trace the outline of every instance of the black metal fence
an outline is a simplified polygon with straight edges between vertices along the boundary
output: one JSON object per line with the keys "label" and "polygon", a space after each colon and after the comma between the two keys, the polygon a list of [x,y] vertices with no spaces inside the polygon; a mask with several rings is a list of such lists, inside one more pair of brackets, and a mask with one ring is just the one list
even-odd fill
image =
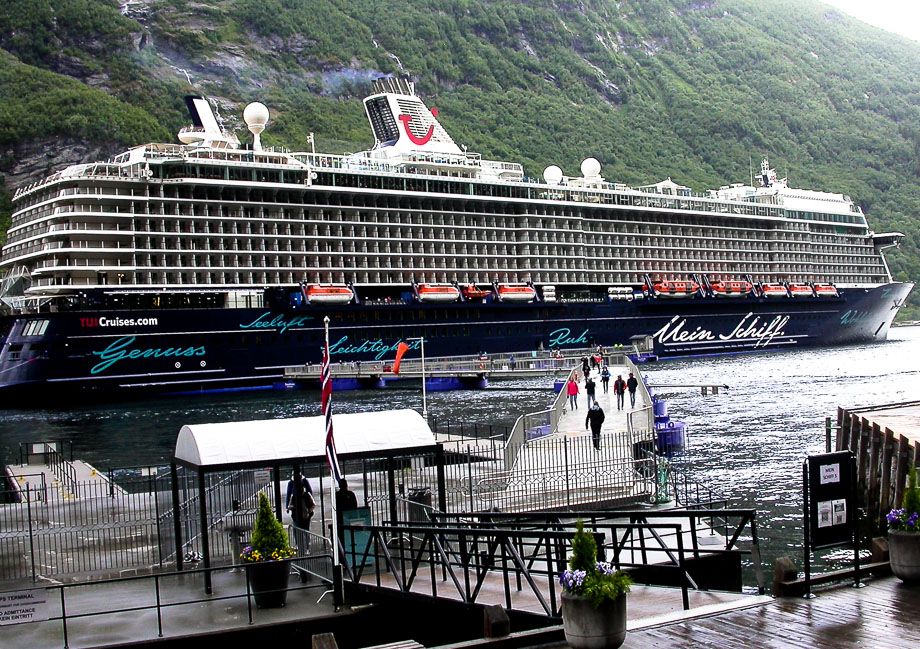
{"label": "black metal fence", "polygon": [[[516,511],[578,509],[601,503],[618,504],[653,501],[657,489],[655,457],[639,453],[649,442],[641,432],[603,435],[600,450],[594,449],[589,434],[528,442],[512,450],[518,460],[507,470],[505,445],[492,429],[492,437],[445,443],[445,491],[439,493],[435,455],[414,455],[385,460],[346,461],[344,469],[361,505],[369,507],[374,525],[393,519],[427,521],[429,510],[466,511]],[[66,490],[53,489],[37,480],[6,494],[8,503],[0,506],[0,580],[51,578],[82,575],[115,576],[172,569],[176,562],[177,515],[181,555],[194,567],[203,550],[197,473],[178,469],[178,507],[174,512],[172,477],[167,467],[122,469],[108,474],[108,481],[77,483]],[[258,492],[264,492],[277,512],[284,512],[285,484],[275,485],[268,471],[246,470],[205,474],[205,493],[210,556],[213,566],[233,564],[250,535],[258,507]],[[322,464],[302,467],[312,482],[318,508],[307,534],[310,547],[331,536],[331,483]]]}

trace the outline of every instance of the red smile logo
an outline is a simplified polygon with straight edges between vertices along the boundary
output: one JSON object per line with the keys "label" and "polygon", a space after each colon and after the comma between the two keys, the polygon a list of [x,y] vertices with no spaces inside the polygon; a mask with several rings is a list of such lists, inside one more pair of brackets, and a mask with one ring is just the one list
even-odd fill
{"label": "red smile logo", "polygon": [[398,118],[404,125],[404,129],[411,142],[419,146],[427,144],[433,136],[434,126],[430,125],[425,136],[421,138],[415,136],[409,128],[409,124],[412,120],[412,116],[404,114],[398,116]]}

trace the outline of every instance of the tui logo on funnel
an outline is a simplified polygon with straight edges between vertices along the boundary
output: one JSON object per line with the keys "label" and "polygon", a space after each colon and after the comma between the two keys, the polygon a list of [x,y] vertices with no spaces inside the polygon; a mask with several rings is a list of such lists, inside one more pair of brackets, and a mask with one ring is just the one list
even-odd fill
{"label": "tui logo on funnel", "polygon": [[412,115],[403,114],[398,116],[398,119],[403,123],[405,132],[412,143],[419,146],[427,144],[432,138],[434,130],[434,125],[430,125],[426,134],[420,138],[413,134],[409,127],[409,125],[412,120]]}

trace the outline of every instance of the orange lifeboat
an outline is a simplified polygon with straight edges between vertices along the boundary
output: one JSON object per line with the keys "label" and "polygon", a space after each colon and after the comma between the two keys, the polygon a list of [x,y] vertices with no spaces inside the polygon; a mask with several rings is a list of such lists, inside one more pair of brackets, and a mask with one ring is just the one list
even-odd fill
{"label": "orange lifeboat", "polygon": [[659,281],[653,283],[652,289],[655,296],[661,298],[685,298],[692,297],[699,289],[699,285],[693,281],[671,280]]}
{"label": "orange lifeboat", "polygon": [[421,284],[417,287],[420,302],[440,303],[456,302],[460,295],[460,290],[455,286],[448,284]]}
{"label": "orange lifeboat", "polygon": [[536,295],[535,288],[525,285],[498,284],[498,296],[501,301],[510,302],[529,302],[533,301]]}
{"label": "orange lifeboat", "polygon": [[470,283],[469,285],[463,286],[461,290],[463,295],[467,299],[483,299],[487,297],[491,294],[491,290],[482,289]]}
{"label": "orange lifeboat", "polygon": [[788,295],[786,287],[781,284],[764,284],[762,287],[762,295],[766,298],[770,298],[787,297]]}
{"label": "orange lifeboat", "polygon": [[732,280],[728,281],[717,281],[710,284],[714,297],[745,297],[750,294],[753,288],[751,283],[746,281],[739,281]]}
{"label": "orange lifeboat", "polygon": [[352,301],[354,297],[354,293],[348,286],[337,284],[308,284],[304,289],[304,293],[310,304],[325,305],[341,305],[346,304]]}
{"label": "orange lifeboat", "polygon": [[814,288],[815,292],[818,297],[839,297],[839,294],[835,286],[831,284],[815,284]]}
{"label": "orange lifeboat", "polygon": [[811,297],[814,295],[813,291],[811,287],[805,284],[790,284],[789,289],[790,294],[794,298],[804,298]]}

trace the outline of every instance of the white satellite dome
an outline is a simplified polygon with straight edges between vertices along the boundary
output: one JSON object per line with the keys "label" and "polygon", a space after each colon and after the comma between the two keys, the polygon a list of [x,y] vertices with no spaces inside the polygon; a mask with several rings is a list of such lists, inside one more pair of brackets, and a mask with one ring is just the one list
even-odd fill
{"label": "white satellite dome", "polygon": [[581,171],[584,177],[588,178],[592,177],[596,177],[600,175],[601,166],[598,160],[592,157],[584,159],[581,165]]}
{"label": "white satellite dome", "polygon": [[252,132],[254,127],[260,127],[264,128],[269,119],[269,110],[265,105],[259,102],[253,102],[246,106],[243,113],[243,119]]}
{"label": "white satellite dome", "polygon": [[555,165],[552,165],[545,168],[543,173],[543,177],[547,184],[557,185],[561,182],[563,174],[561,168]]}
{"label": "white satellite dome", "polygon": [[253,150],[258,151],[262,151],[260,137],[260,133],[264,130],[269,118],[269,112],[267,107],[263,104],[259,102],[253,102],[246,106],[243,113],[243,118],[247,125],[249,130],[253,135]]}

